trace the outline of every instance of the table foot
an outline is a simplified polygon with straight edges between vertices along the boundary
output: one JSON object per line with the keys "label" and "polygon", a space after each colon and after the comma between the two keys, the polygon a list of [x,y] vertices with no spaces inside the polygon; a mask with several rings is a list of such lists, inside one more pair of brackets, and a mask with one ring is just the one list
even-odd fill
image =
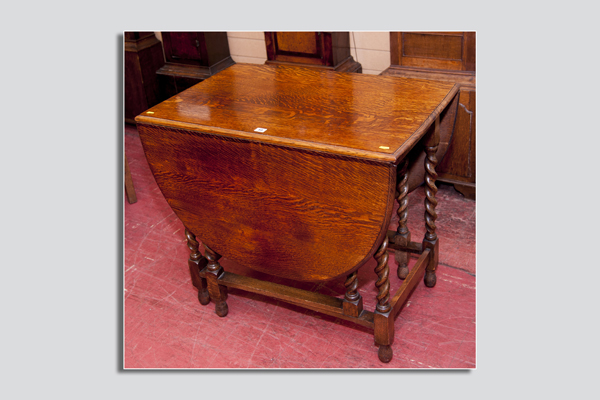
{"label": "table foot", "polygon": [[198,298],[199,302],[203,305],[208,305],[210,302],[210,297],[209,293],[207,289],[203,289],[205,290],[199,290],[198,294]]}
{"label": "table foot", "polygon": [[439,250],[439,243],[437,239],[433,241],[423,240],[423,249],[430,249],[430,255],[429,262],[426,268],[424,279],[424,283],[426,287],[433,288],[436,284],[436,272],[438,264]]}
{"label": "table foot", "polygon": [[221,302],[216,304],[215,309],[216,314],[220,317],[225,317],[228,313],[228,306],[226,302],[225,301],[221,301]]}
{"label": "table foot", "polygon": [[378,356],[381,362],[387,363],[391,361],[393,357],[393,351],[390,345],[379,345]]}
{"label": "table foot", "polygon": [[436,269],[437,271],[439,252],[440,246],[437,238],[434,240],[423,240],[423,250],[428,249],[430,253],[429,262],[425,271],[425,276],[423,280],[426,286],[430,288],[434,287],[437,280],[435,273]]}
{"label": "table foot", "polygon": [[432,288],[436,285],[436,276],[435,272],[431,272],[427,271],[426,272],[424,279],[424,282],[427,287]]}
{"label": "table foot", "polygon": [[[409,272],[408,263],[409,257],[407,252],[399,250],[395,250],[395,260],[398,266],[397,271],[397,275],[399,279],[404,280],[408,276]],[[395,243],[402,246],[406,246],[410,241],[410,232],[406,237],[398,235],[395,236]]]}
{"label": "table foot", "polygon": [[410,271],[409,270],[408,266],[403,266],[399,265],[398,267],[397,274],[399,279],[404,280],[408,275]]}

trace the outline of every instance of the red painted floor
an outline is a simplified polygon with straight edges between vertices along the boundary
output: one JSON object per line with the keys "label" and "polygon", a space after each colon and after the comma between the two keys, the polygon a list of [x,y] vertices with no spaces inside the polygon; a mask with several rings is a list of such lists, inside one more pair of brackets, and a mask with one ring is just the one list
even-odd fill
{"label": "red painted floor", "polygon": [[[439,184],[436,227],[440,242],[440,249],[437,285],[431,289],[420,283],[396,319],[393,361],[385,365],[379,361],[371,330],[354,324],[265,297],[233,289],[229,289],[229,313],[224,319],[215,315],[213,302],[204,307],[198,302],[196,289],[192,286],[187,265],[189,254],[182,224],[170,209],[152,177],[135,126],[125,126],[125,148],[138,200],[134,205],[124,200],[124,364],[125,369],[200,368],[294,368],[298,369],[341,368],[448,368],[463,369],[476,367],[476,336],[475,201],[467,200],[451,186]],[[409,195],[409,228],[415,241],[424,236],[423,207],[424,192],[422,186]],[[359,288],[366,309],[373,310],[375,305],[375,261],[371,260],[359,270]],[[342,298],[345,291],[343,279],[313,285],[276,279],[276,281]],[[224,270],[260,278],[265,276],[222,258]],[[395,274],[394,256],[389,254],[391,294],[401,285]],[[393,218],[390,229],[396,229],[397,218]]]}

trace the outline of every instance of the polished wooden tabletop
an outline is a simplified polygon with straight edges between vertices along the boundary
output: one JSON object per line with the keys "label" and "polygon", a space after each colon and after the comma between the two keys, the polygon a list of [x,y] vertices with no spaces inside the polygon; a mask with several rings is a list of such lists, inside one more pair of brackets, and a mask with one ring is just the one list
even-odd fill
{"label": "polished wooden tabletop", "polygon": [[240,64],[232,66],[183,92],[148,110],[135,119],[138,123],[205,132],[287,146],[394,163],[403,158],[425,133],[427,129],[458,92],[456,84],[425,80],[337,72],[299,67]]}

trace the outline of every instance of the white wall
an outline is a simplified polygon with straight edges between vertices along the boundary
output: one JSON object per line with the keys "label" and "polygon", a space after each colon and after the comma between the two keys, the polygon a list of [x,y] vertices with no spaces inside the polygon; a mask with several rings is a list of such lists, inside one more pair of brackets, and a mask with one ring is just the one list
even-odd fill
{"label": "white wall", "polygon": [[227,32],[230,54],[232,58],[235,62],[246,63],[264,64],[267,59],[266,45],[265,43],[264,32],[260,31],[254,32]]}
{"label": "white wall", "polygon": [[389,67],[391,62],[390,49],[390,31],[370,32],[356,32],[350,31],[350,38],[351,53],[355,61],[359,62],[362,66],[364,74],[373,74],[377,75]]}

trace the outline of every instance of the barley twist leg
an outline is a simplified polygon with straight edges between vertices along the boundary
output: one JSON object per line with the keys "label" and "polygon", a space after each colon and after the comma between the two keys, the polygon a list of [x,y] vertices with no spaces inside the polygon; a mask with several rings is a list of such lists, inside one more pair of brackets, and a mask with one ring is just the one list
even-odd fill
{"label": "barley twist leg", "polygon": [[[396,199],[399,205],[397,210],[398,220],[398,226],[394,241],[398,245],[408,245],[411,240],[411,236],[407,226],[408,208],[408,160],[406,159],[398,166],[398,175],[397,194]],[[408,262],[408,253],[403,251],[397,250],[395,252],[395,259],[398,265],[397,274],[400,279],[404,279],[409,275]]]}
{"label": "barley twist leg", "polygon": [[436,283],[436,276],[435,271],[437,267],[438,240],[435,222],[437,215],[435,209],[438,203],[435,197],[438,189],[435,184],[438,175],[435,170],[437,163],[437,159],[435,155],[438,147],[437,144],[433,146],[425,146],[426,155],[425,164],[426,175],[425,176],[425,214],[426,232],[424,240],[424,247],[432,248],[434,254],[424,277],[424,282],[427,287],[434,287]]}
{"label": "barley twist leg", "polygon": [[387,254],[388,242],[387,235],[374,257],[377,261],[377,266],[375,269],[376,274],[378,275],[378,279],[375,284],[379,291],[377,297],[378,302],[376,308],[376,310],[382,313],[385,313],[389,311],[391,307],[389,303],[389,290],[390,286],[389,281],[388,252]]}

